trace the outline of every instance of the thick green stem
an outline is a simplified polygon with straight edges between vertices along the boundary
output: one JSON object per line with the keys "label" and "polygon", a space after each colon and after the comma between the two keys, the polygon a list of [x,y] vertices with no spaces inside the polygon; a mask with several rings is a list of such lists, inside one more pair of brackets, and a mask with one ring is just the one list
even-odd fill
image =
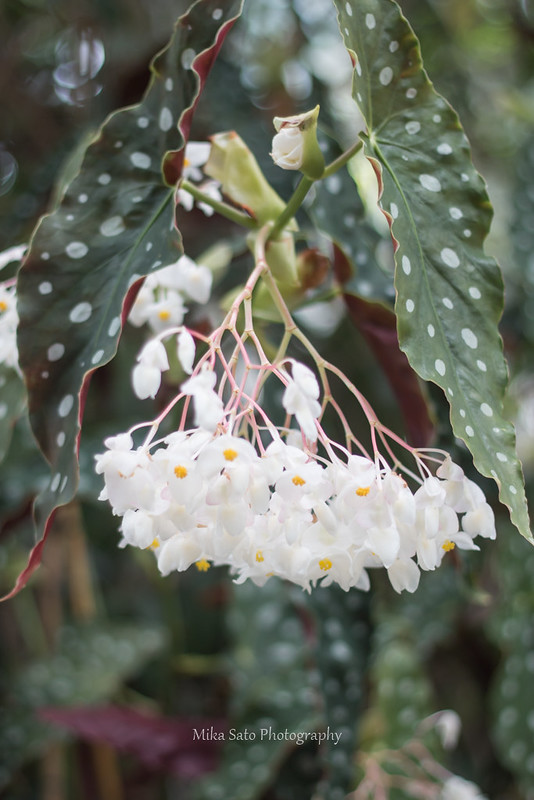
{"label": "thick green stem", "polygon": [[348,162],[363,146],[363,142],[359,140],[358,141],[327,166],[324,171],[322,178],[326,178],[338,171],[341,167],[345,166]]}
{"label": "thick green stem", "polygon": [[268,236],[267,241],[277,238],[280,233],[295,215],[305,198],[314,181],[304,176],[303,175],[293,194],[286,206],[284,210],[276,220]]}
{"label": "thick green stem", "polygon": [[199,202],[201,202],[213,208],[216,212],[230,220],[242,226],[255,230],[258,226],[256,220],[221,201],[218,201],[205,193],[195,185],[184,179],[180,185],[180,189],[187,191],[190,194]]}

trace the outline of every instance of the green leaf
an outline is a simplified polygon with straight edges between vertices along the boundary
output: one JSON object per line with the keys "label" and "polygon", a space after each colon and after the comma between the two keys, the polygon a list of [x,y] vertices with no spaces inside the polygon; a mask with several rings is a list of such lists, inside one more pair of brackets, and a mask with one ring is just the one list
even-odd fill
{"label": "green leaf", "polygon": [[18,373],[13,369],[0,363],[0,462],[4,457],[8,449],[14,424],[21,415],[25,406],[26,394],[24,385]]}
{"label": "green leaf", "polygon": [[468,143],[454,110],[436,93],[423,68],[418,41],[394,0],[334,0],[344,41],[355,65],[353,94],[366,120],[365,152],[375,170],[379,184],[381,205],[390,225],[396,250],[396,308],[400,345],[419,376],[442,387],[451,406],[453,432],[469,446],[478,470],[498,483],[501,499],[510,509],[512,521],[528,540],[532,541],[520,465],[515,454],[514,428],[503,416],[503,399],[507,381],[507,371],[497,325],[504,305],[501,274],[495,261],[484,254],[483,244],[491,222],[491,208],[484,183],[472,165]]}
{"label": "green leaf", "polygon": [[492,733],[498,756],[514,776],[527,797],[531,797],[534,777],[534,756],[532,750],[532,742],[534,731],[534,696],[533,685],[534,663],[534,596],[532,590],[534,578],[534,552],[519,538],[501,537],[497,555],[499,592],[500,596],[493,613],[488,619],[489,632],[502,653],[502,659],[493,682],[491,709],[493,713]]}
{"label": "green leaf", "polygon": [[314,733],[319,723],[315,694],[307,666],[311,652],[296,605],[292,601],[292,589],[277,579],[272,579],[261,589],[249,582],[235,587],[230,623],[234,636],[234,647],[231,666],[234,683],[233,706],[220,769],[199,786],[199,797],[214,800],[230,797],[234,800],[250,800],[263,797],[266,789],[274,780],[282,762],[296,746],[296,734]]}
{"label": "green leaf", "polygon": [[326,775],[317,788],[318,794],[331,800],[342,800],[355,783],[354,768],[361,714],[365,699],[364,692],[368,667],[371,629],[369,614],[369,596],[362,592],[346,592],[335,586],[317,588],[305,602],[315,613],[317,636],[316,656],[321,682],[326,728],[340,737],[336,743],[333,739],[326,740],[321,753]]}
{"label": "green leaf", "polygon": [[3,709],[0,724],[0,786],[5,785],[12,773],[27,761],[43,752],[50,742],[64,736],[58,729],[41,721],[38,715],[38,709],[50,706],[90,705],[111,697],[123,680],[140,669],[144,664],[164,647],[166,638],[162,631],[152,626],[116,626],[96,624],[91,626],[65,627],[62,632],[57,651],[53,656],[32,663],[19,674],[12,687]]}
{"label": "green leaf", "polygon": [[[116,353],[122,325],[134,296],[133,284],[146,274],[176,260],[182,251],[180,235],[174,227],[174,189],[168,185],[180,178],[185,140],[188,136],[193,110],[212,64],[226,34],[240,12],[241,0],[200,0],[177,23],[170,44],[151,62],[152,78],[141,104],[112,113],[89,145],[79,173],[69,185],[57,210],[42,219],[33,236],[30,252],[20,272],[18,281],[20,362],[27,382],[31,425],[40,447],[52,466],[48,487],[36,501],[35,514],[40,539],[31,555],[27,570],[20,576],[15,591],[22,587],[38,564],[51,513],[74,496],[78,482],[77,449],[84,403],[90,373],[111,360]],[[165,180],[160,169],[165,158]]]}

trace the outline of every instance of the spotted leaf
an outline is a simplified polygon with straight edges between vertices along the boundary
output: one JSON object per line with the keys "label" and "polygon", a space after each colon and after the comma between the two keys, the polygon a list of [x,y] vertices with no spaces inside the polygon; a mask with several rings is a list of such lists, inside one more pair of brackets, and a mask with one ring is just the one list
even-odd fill
{"label": "spotted leaf", "polygon": [[516,527],[531,541],[521,468],[515,453],[514,427],[503,417],[503,397],[508,379],[498,327],[503,305],[502,274],[494,260],[484,255],[483,244],[489,228],[492,212],[484,183],[472,165],[469,146],[455,112],[434,89],[423,68],[418,41],[394,0],[334,0],[344,41],[355,65],[353,94],[366,121],[365,152],[377,175],[381,205],[390,225],[396,252],[396,307],[399,342],[419,376],[442,386],[450,404],[453,430],[469,447],[480,472],[495,479]]}
{"label": "spotted leaf", "polygon": [[40,554],[53,510],[73,498],[78,480],[77,451],[84,400],[90,373],[114,357],[122,326],[134,293],[128,291],[141,276],[176,260],[181,251],[181,236],[174,228],[174,185],[181,175],[184,143],[188,138],[192,115],[212,64],[227,33],[240,12],[241,0],[199,0],[177,23],[170,43],[151,63],[152,78],[141,104],[111,114],[88,147],[79,172],[67,187],[57,209],[42,219],[34,234],[29,254],[19,274],[19,352],[28,388],[31,425],[42,450],[52,466],[48,487],[38,498],[35,509],[38,532],[43,537],[34,548],[27,569],[20,575],[15,591],[22,587],[40,560]]}
{"label": "spotted leaf", "polygon": [[17,372],[13,369],[4,365],[0,365],[0,461],[4,458],[10,443],[13,426],[22,413],[25,406],[25,393],[24,386],[20,377]]}

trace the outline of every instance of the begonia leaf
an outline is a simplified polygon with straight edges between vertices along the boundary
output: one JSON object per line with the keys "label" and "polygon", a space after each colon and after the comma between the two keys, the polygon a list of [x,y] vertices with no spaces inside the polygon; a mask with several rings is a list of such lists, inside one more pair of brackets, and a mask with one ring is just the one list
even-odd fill
{"label": "begonia leaf", "polygon": [[26,394],[24,385],[18,373],[13,369],[0,363],[0,461],[4,458],[10,443],[13,427],[16,421],[20,416],[25,406]]}
{"label": "begonia leaf", "polygon": [[502,276],[496,262],[484,253],[483,244],[490,225],[492,212],[483,180],[473,167],[468,143],[455,112],[434,89],[423,68],[418,40],[394,0],[335,0],[342,37],[355,65],[353,95],[367,123],[367,133],[363,135],[365,152],[375,170],[379,186],[380,203],[390,225],[396,252],[396,310],[400,345],[416,372],[423,378],[442,387],[450,404],[453,432],[464,441],[472,453],[476,467],[484,475],[494,478],[518,530],[532,543],[521,468],[515,452],[514,428],[503,415],[503,399],[507,381],[507,370],[498,325],[503,306]]}
{"label": "begonia leaf", "polygon": [[178,20],[170,44],[152,60],[152,79],[141,103],[112,114],[89,144],[80,171],[68,186],[58,207],[41,221],[34,234],[29,254],[19,273],[18,289],[20,321],[19,334],[20,361],[28,387],[30,417],[34,434],[52,469],[49,484],[36,502],[35,513],[39,539],[13,592],[20,590],[38,564],[54,508],[74,497],[78,481],[77,452],[84,401],[90,373],[111,360],[115,354],[123,323],[134,294],[128,291],[138,279],[163,265],[176,261],[181,251],[181,237],[174,227],[174,184],[180,179],[185,141],[189,135],[192,115],[207,76],[226,34],[241,11],[241,0],[200,0]]}
{"label": "begonia leaf", "polygon": [[315,733],[319,720],[315,705],[316,696],[311,684],[307,663],[311,652],[297,608],[291,598],[291,589],[274,577],[261,588],[248,582],[235,587],[233,601],[230,611],[230,626],[235,641],[231,656],[234,685],[231,720],[219,768],[198,786],[197,798],[231,797],[235,800],[255,800],[263,797],[268,786],[273,783],[282,762],[295,747],[297,736]]}
{"label": "begonia leaf", "polygon": [[354,758],[360,731],[359,727],[364,701],[364,685],[369,663],[371,628],[369,609],[369,596],[362,592],[344,592],[339,586],[318,587],[306,600],[306,605],[314,611],[317,641],[316,658],[321,681],[326,729],[335,733],[338,741],[328,738],[324,743],[321,752],[326,774],[318,787],[318,796],[343,798],[354,786],[355,772]]}

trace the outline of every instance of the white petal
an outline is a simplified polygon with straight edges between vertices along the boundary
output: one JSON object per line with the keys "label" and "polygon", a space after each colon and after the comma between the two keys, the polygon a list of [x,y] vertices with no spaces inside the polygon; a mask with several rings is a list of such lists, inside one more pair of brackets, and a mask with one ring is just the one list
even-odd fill
{"label": "white petal", "polygon": [[395,591],[399,593],[405,590],[411,593],[415,592],[419,584],[420,574],[418,567],[413,560],[408,560],[404,561],[399,559],[388,569],[388,577]]}
{"label": "white petal", "polygon": [[191,374],[195,357],[195,341],[191,334],[185,329],[183,329],[178,336],[178,346],[177,350],[178,358],[184,370],[187,374]]}

